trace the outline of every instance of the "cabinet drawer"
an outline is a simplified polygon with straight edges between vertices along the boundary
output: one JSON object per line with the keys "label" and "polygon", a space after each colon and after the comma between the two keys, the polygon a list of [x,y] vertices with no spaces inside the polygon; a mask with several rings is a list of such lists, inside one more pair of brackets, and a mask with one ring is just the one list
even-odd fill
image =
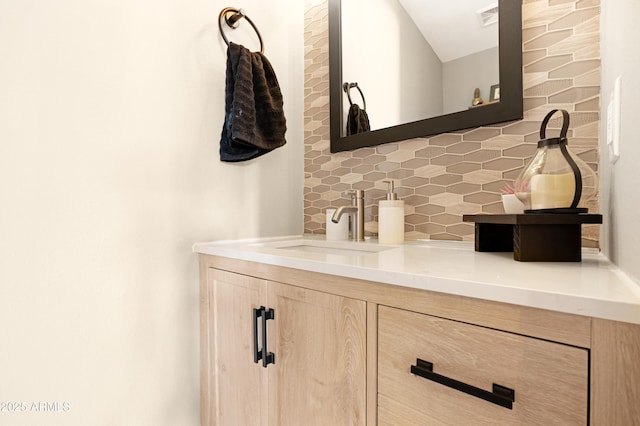
{"label": "cabinet drawer", "polygon": [[[379,306],[378,366],[379,424],[452,424],[497,425],[532,424],[586,425],[588,416],[588,350],[393,308]],[[511,409],[499,404],[509,402],[504,396],[506,391],[500,388],[495,391],[500,397],[493,397],[493,383],[514,391]],[[433,378],[429,379],[411,373],[411,366],[416,366],[417,359],[432,363],[432,374],[428,372],[428,366],[422,362],[416,372]],[[481,397],[496,400],[491,402]]]}

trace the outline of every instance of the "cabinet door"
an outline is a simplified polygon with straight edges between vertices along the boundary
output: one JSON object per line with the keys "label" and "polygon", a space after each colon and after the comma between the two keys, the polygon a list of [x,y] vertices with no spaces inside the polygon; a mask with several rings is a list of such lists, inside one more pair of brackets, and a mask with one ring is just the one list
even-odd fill
{"label": "cabinet door", "polygon": [[255,364],[253,358],[254,346],[253,309],[261,306],[266,301],[266,281],[255,278],[210,268],[208,275],[206,318],[208,340],[200,343],[209,350],[204,350],[202,371],[203,377],[202,417],[203,423],[221,426],[254,425],[267,425],[267,372],[260,364]]}
{"label": "cabinet door", "polygon": [[[393,308],[379,306],[379,378],[378,382],[379,404],[379,425],[409,424],[482,425],[586,425],[588,421],[588,362],[589,354],[587,350]],[[420,367],[410,374],[411,365]],[[492,384],[501,386],[493,390]]]}
{"label": "cabinet door", "polygon": [[269,378],[269,425],[364,425],[366,417],[366,302],[277,283],[269,282],[268,306],[275,310],[274,324],[269,324],[269,351],[275,352],[275,364],[268,366]]}

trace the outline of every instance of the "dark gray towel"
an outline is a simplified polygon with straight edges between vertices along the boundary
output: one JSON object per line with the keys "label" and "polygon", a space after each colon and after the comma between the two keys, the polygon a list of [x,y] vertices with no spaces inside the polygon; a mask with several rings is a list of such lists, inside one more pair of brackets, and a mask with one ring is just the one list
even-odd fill
{"label": "dark gray towel", "polygon": [[365,110],[360,108],[356,103],[352,103],[348,112],[346,131],[347,131],[347,135],[351,135],[370,131],[370,125],[368,116]]}
{"label": "dark gray towel", "polygon": [[231,42],[228,47],[227,56],[225,109],[225,118],[220,145],[220,157],[222,161],[232,162],[243,161],[258,157],[285,144],[286,121],[284,116],[282,96],[274,70],[265,56],[259,52],[251,52],[244,47]]}

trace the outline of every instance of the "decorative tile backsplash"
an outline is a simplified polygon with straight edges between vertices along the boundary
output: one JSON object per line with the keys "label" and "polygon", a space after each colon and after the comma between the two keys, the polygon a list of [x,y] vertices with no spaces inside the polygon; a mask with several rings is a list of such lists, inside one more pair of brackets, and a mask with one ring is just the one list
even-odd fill
{"label": "decorative tile backsplash", "polygon": [[[381,181],[391,179],[395,181],[398,195],[405,200],[405,236],[406,240],[427,239],[473,241],[474,225],[462,221],[462,214],[502,213],[501,191],[505,184],[512,182],[534,154],[541,120],[552,108],[565,109],[572,115],[569,134],[569,147],[597,172],[600,98],[599,0],[524,0],[523,5],[523,54],[524,116],[523,120],[439,135],[428,138],[420,138],[332,154],[329,149],[329,76],[327,3],[305,6],[305,180],[304,197],[305,233],[325,233],[325,209],[350,203],[341,193],[348,189],[365,189],[366,235],[377,235],[377,202],[384,197],[386,185]],[[598,247],[598,225],[585,225],[583,229],[583,246]],[[560,129],[562,117],[558,114],[549,123],[548,129]],[[598,200],[592,200],[588,206],[591,213],[598,212]]]}

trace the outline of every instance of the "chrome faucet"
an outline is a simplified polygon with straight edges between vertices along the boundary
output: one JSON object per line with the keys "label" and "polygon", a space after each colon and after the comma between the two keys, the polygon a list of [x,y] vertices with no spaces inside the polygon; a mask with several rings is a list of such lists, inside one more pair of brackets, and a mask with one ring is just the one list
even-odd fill
{"label": "chrome faucet", "polygon": [[348,213],[351,219],[351,239],[354,241],[364,241],[364,190],[349,190],[344,193],[351,196],[351,206],[341,206],[337,208],[331,219],[333,223],[338,223],[343,214]]}

